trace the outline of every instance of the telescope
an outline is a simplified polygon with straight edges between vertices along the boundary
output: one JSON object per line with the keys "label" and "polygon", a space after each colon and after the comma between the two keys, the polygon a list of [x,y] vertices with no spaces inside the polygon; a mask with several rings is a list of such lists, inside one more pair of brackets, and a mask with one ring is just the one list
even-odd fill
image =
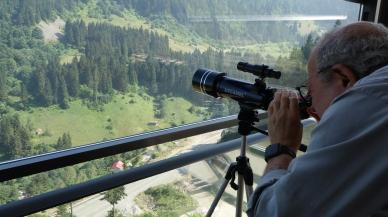
{"label": "telescope", "polygon": [[[279,79],[281,76],[281,72],[271,69],[265,65],[254,65],[244,62],[239,62],[237,65],[237,69],[241,71],[251,73],[259,77],[252,83],[245,81],[228,77],[226,73],[216,71],[209,69],[198,69],[194,74],[192,81],[192,86],[194,90],[217,98],[229,98],[236,101],[241,105],[249,106],[252,109],[258,109],[267,110],[270,103],[274,97],[275,92],[279,89],[268,87],[264,81],[265,78],[272,78]],[[299,103],[301,119],[305,119],[309,117],[306,109],[311,106],[311,102],[305,100],[306,96],[302,96],[299,100]]]}
{"label": "telescope", "polygon": [[[254,127],[254,123],[259,121],[257,109],[267,110],[270,103],[273,99],[277,89],[268,87],[265,82],[265,78],[272,78],[279,79],[282,72],[271,69],[265,65],[254,65],[244,62],[237,63],[237,69],[241,71],[251,73],[257,77],[253,83],[228,77],[226,73],[216,71],[208,69],[198,69],[194,74],[192,81],[193,90],[218,98],[229,98],[238,102],[240,107],[240,111],[238,115],[238,132],[242,137],[240,156],[236,157],[236,162],[231,164],[228,169],[224,182],[221,186],[206,216],[211,216],[227,185],[230,181],[232,188],[238,191],[237,195],[236,210],[236,216],[241,216],[242,211],[243,193],[245,183],[247,199],[253,190],[253,175],[252,170],[249,164],[249,160],[246,156],[247,141],[247,137],[251,132],[256,131],[268,135],[267,131]],[[300,94],[301,99],[299,103],[300,111],[300,115],[302,119],[308,118],[307,108],[310,106],[306,98],[310,100],[310,97],[306,97]],[[305,152],[308,147],[302,143],[298,149]],[[238,184],[234,183],[236,172],[238,175]]]}

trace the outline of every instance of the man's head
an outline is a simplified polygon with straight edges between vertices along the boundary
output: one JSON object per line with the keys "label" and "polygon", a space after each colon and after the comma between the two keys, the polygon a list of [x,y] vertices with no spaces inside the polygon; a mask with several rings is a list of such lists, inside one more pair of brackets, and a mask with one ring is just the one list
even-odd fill
{"label": "man's head", "polygon": [[312,97],[312,108],[317,119],[321,118],[324,112],[329,106],[334,98],[353,86],[356,81],[368,75],[377,69],[388,64],[388,30],[383,25],[365,22],[357,22],[334,30],[328,33],[321,39],[313,50],[308,62],[308,86],[310,94]]}

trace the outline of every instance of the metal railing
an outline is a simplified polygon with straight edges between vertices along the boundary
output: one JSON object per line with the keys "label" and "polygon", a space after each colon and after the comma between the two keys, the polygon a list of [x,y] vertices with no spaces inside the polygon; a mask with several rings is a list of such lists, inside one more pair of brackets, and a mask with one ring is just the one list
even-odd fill
{"label": "metal railing", "polygon": [[[25,158],[8,161],[0,163],[0,182],[9,180],[63,167],[117,154],[126,152],[159,144],[184,138],[209,132],[234,126],[238,123],[236,114],[232,116],[229,116],[196,123],[150,132],[140,134],[97,143],[49,153],[39,155]],[[261,117],[265,118],[267,114],[263,113]]]}
{"label": "metal railing", "polygon": [[[0,180],[3,181],[38,173],[95,159],[167,142],[234,126],[238,123],[236,115],[161,130],[113,140],[40,155],[6,162],[0,163]],[[241,144],[240,138],[217,144],[208,145],[196,150],[163,160],[91,180],[64,188],[55,190],[32,197],[19,200],[0,206],[0,216],[23,216],[41,211],[85,197],[99,193],[113,188],[140,180],[175,169],[206,159],[213,156],[231,151],[239,148]],[[267,137],[261,134],[248,135],[248,145],[254,144]],[[312,120],[308,119],[303,121],[305,126],[315,122]],[[265,118],[267,113],[262,113],[259,118]],[[262,152],[261,147],[257,151]]]}

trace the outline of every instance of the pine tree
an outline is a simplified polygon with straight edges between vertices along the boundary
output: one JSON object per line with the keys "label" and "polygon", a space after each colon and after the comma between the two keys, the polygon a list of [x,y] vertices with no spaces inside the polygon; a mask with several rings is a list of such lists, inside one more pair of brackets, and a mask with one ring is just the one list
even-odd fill
{"label": "pine tree", "polygon": [[76,56],[73,60],[73,62],[67,66],[67,73],[65,78],[69,95],[73,97],[77,97],[79,93],[80,86],[79,77],[78,66],[78,63]]}
{"label": "pine tree", "polygon": [[27,105],[28,101],[28,92],[25,84],[24,83],[23,81],[20,86],[20,98],[21,102],[25,105]]}
{"label": "pine tree", "polygon": [[65,37],[64,36],[66,43],[70,44],[74,44],[75,39],[73,38],[75,37],[73,31],[73,23],[72,23],[69,21],[67,21],[65,25],[65,31],[64,29],[65,35],[64,33]]}
{"label": "pine tree", "polygon": [[44,90],[41,94],[43,105],[48,106],[53,104],[54,102],[54,98],[52,85],[48,77],[46,75],[44,84]]}
{"label": "pine tree", "polygon": [[3,66],[0,65],[0,101],[5,101],[7,98],[8,93],[7,90],[6,77],[6,73],[3,69]]}
{"label": "pine tree", "polygon": [[6,151],[8,158],[17,158],[24,157],[29,155],[31,150],[31,143],[30,139],[31,139],[30,129],[22,124],[20,120],[18,115],[6,115],[1,119],[0,124],[0,147],[3,147]]}
{"label": "pine tree", "polygon": [[115,63],[117,64],[114,68],[113,74],[114,76],[112,80],[114,89],[124,92],[127,90],[128,84],[128,73],[127,73],[125,65],[122,63]]}
{"label": "pine tree", "polygon": [[58,93],[57,97],[58,101],[59,104],[62,109],[66,109],[69,108],[68,92],[66,82],[63,73],[61,72],[58,76]]}
{"label": "pine tree", "polygon": [[137,74],[135,70],[134,65],[132,62],[130,62],[128,68],[128,74],[129,84],[133,85],[137,85],[138,83],[138,79]]}
{"label": "pine tree", "polygon": [[308,36],[304,45],[303,44],[301,48],[304,58],[304,62],[307,62],[308,59],[312,50],[315,45],[315,42],[311,33]]}
{"label": "pine tree", "polygon": [[79,78],[80,84],[88,84],[91,78],[90,77],[90,68],[88,62],[88,61],[84,55],[82,55],[78,63]]}
{"label": "pine tree", "polygon": [[72,146],[71,138],[69,133],[64,133],[63,135],[58,138],[57,143],[55,147],[57,150],[61,150],[71,148]]}

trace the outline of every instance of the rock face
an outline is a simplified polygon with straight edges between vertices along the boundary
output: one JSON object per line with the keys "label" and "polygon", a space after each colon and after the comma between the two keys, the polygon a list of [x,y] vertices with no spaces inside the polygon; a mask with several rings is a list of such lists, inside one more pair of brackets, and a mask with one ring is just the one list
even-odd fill
{"label": "rock face", "polygon": [[57,19],[53,22],[48,23],[43,21],[41,21],[38,25],[38,26],[42,31],[44,39],[44,40],[46,43],[50,42],[54,42],[58,40],[63,34],[63,32],[65,25],[65,21],[63,20],[59,17],[57,17]]}

